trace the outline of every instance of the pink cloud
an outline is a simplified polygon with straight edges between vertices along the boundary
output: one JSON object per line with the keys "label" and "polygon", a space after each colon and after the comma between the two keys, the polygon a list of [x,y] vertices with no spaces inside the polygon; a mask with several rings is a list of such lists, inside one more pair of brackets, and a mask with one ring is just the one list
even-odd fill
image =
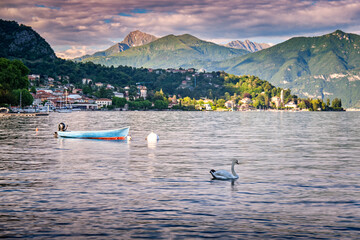
{"label": "pink cloud", "polygon": [[[100,1],[90,0],[86,1],[80,0],[38,0],[34,1],[16,0],[5,0],[0,3],[0,18],[8,20],[14,20],[33,27],[36,31],[48,41],[55,50],[60,46],[84,46],[109,45],[113,44],[112,39],[123,39],[129,32],[137,29],[158,36],[188,33],[204,39],[238,39],[267,37],[278,38],[289,36],[303,35],[320,32],[329,32],[339,29],[345,30],[350,29],[355,32],[360,32],[360,2],[356,0],[326,1],[280,0],[276,1],[262,0],[247,1],[243,0],[226,1],[222,0],[188,0],[176,1],[154,0],[134,0],[130,1],[104,0]],[[69,47],[69,53],[76,50]]]}

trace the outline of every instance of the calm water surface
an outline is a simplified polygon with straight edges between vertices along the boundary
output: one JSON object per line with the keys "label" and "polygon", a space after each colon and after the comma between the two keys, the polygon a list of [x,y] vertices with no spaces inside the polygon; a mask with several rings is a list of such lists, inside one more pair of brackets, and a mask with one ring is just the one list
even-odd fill
{"label": "calm water surface", "polygon": [[[259,239],[269,238],[282,239],[296,238],[329,239],[359,239],[360,227],[360,112],[329,113],[219,112],[75,112],[69,114],[53,113],[43,117],[13,117],[0,119],[0,238],[66,239],[116,239],[139,238],[186,239],[192,238]],[[64,139],[52,138],[59,122],[66,122],[71,130],[108,129],[130,126],[133,140],[129,142]],[[241,164],[235,167],[240,177],[236,182],[211,180],[210,169],[229,169],[233,158],[239,159]],[[148,145],[145,138],[152,130],[160,136],[158,144]]]}

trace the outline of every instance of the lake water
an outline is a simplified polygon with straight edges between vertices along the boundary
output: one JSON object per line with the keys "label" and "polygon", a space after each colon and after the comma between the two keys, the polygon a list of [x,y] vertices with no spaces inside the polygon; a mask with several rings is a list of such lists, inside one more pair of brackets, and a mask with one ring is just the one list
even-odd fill
{"label": "lake water", "polygon": [[[175,239],[212,238],[229,239],[263,239],[267,238],[284,239],[298,238],[325,239],[360,239],[360,112],[354,112],[183,112],[74,112],[65,114],[55,113],[41,117],[13,117],[0,119],[0,238],[64,239],[117,239],[140,238]],[[52,136],[60,122],[68,123],[70,130],[97,130],[131,126],[132,142],[65,139],[57,139]],[[234,157],[242,163],[234,167],[240,178],[234,182],[211,180],[210,169],[230,169]],[[160,141],[156,144],[148,145],[144,138],[152,131],[159,135]]]}

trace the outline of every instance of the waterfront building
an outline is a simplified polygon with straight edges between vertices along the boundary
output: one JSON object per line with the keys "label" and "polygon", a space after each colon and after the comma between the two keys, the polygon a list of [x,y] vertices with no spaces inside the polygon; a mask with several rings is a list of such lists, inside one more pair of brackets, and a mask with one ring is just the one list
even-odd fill
{"label": "waterfront building", "polygon": [[252,100],[250,98],[246,97],[244,98],[240,101],[244,104],[251,104],[252,102]]}
{"label": "waterfront building", "polygon": [[280,107],[281,103],[281,101],[280,97],[276,96],[271,98],[271,102],[275,103],[276,108]]}
{"label": "waterfront building", "polygon": [[99,100],[98,98],[95,102],[98,106],[99,108],[104,107],[111,105],[112,105],[112,101],[111,99],[101,98]]}
{"label": "waterfront building", "polygon": [[297,107],[297,103],[296,105],[294,101],[291,101],[289,102],[286,104],[285,103],[285,108],[296,108]]}
{"label": "waterfront building", "polygon": [[147,90],[146,86],[140,86],[138,87],[140,91],[140,97],[143,97],[141,98],[146,99],[147,95]]}
{"label": "waterfront building", "polygon": [[226,108],[234,108],[236,104],[235,103],[234,101],[230,100],[228,101],[226,101],[224,105],[225,105]]}

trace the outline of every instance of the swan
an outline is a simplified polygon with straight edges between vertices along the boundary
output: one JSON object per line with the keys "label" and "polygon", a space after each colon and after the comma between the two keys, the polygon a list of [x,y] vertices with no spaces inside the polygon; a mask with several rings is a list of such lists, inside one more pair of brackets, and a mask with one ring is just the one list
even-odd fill
{"label": "swan", "polygon": [[231,173],[225,170],[217,170],[219,171],[213,170],[215,169],[210,170],[210,173],[213,177],[213,179],[222,180],[233,180],[239,178],[239,177],[235,172],[234,168],[235,164],[239,164],[238,160],[237,159],[233,159],[235,160],[232,160]]}

